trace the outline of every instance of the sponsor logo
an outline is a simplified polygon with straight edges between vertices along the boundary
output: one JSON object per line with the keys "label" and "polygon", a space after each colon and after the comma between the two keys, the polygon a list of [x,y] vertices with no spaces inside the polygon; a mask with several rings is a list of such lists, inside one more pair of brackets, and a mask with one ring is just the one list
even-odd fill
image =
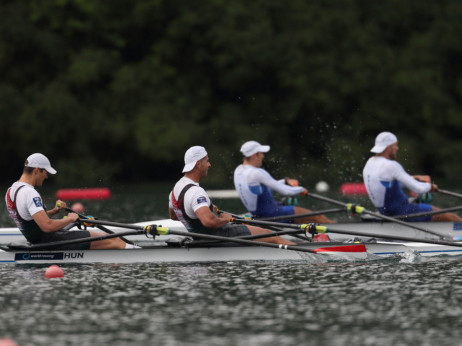
{"label": "sponsor logo", "polygon": [[33,201],[36,207],[42,207],[42,202],[40,197],[36,197],[32,199],[34,200]]}
{"label": "sponsor logo", "polygon": [[197,198],[197,203],[199,204],[203,203],[207,203],[207,201],[206,197],[202,196]]}
{"label": "sponsor logo", "polygon": [[63,254],[62,252],[52,253],[48,253],[44,252],[46,253],[16,253],[15,256],[15,261],[28,261],[28,260],[32,261],[49,260],[63,260]]}
{"label": "sponsor logo", "polygon": [[462,231],[462,222],[455,222],[453,226],[453,230],[456,231]]}

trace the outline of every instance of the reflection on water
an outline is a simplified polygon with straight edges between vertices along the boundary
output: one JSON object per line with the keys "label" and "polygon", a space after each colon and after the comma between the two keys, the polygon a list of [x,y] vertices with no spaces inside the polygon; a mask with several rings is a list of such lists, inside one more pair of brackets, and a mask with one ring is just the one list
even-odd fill
{"label": "reflection on water", "polygon": [[46,280],[44,274],[46,266],[1,266],[0,301],[2,308],[0,324],[0,336],[11,337],[22,345],[182,345],[197,344],[220,345],[290,345],[299,344],[322,345],[455,345],[462,334],[458,327],[462,311],[459,302],[462,297],[461,259],[445,258],[416,263],[399,263],[399,259],[373,262],[351,263],[292,264],[262,262],[177,265],[64,265],[65,278]]}

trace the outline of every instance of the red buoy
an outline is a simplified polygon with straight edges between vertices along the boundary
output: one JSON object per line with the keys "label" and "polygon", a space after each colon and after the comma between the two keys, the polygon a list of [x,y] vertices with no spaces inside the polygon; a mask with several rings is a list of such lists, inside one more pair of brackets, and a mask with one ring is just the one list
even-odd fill
{"label": "red buoy", "polygon": [[61,189],[57,191],[56,195],[58,199],[63,200],[84,200],[88,199],[95,200],[109,199],[111,195],[110,189],[106,188],[86,188],[84,189]]}
{"label": "red buoy", "polygon": [[55,265],[51,265],[46,271],[45,274],[45,278],[60,278],[64,276],[64,272],[63,271],[59,266]]}
{"label": "red buoy", "polygon": [[340,188],[340,192],[344,195],[367,195],[367,191],[365,186],[364,183],[343,183]]}

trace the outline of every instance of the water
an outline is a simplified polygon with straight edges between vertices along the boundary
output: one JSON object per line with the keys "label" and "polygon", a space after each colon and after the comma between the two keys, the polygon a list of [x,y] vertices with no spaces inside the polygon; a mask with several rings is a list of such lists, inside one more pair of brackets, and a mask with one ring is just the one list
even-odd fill
{"label": "water", "polygon": [[[44,279],[46,265],[0,265],[0,337],[12,338],[20,345],[311,345],[459,345],[461,337],[462,257],[425,259],[413,257],[363,262],[309,262],[276,263],[268,262],[192,264],[62,265],[65,276],[59,279]],[[84,203],[93,215],[116,221],[131,222],[139,220],[167,217],[166,200],[167,187],[134,187],[118,190],[110,201]],[[241,208],[237,201],[219,201],[222,207],[236,212]],[[449,206],[454,200],[441,200],[440,206]],[[316,209],[333,207],[320,203]]]}

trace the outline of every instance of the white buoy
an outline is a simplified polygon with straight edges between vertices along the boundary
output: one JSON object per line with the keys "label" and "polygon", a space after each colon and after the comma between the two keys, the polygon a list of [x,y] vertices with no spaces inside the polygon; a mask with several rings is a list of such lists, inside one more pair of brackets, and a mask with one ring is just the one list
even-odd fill
{"label": "white buoy", "polygon": [[327,192],[329,190],[329,186],[327,182],[323,181],[319,181],[315,186],[316,191],[319,192]]}

